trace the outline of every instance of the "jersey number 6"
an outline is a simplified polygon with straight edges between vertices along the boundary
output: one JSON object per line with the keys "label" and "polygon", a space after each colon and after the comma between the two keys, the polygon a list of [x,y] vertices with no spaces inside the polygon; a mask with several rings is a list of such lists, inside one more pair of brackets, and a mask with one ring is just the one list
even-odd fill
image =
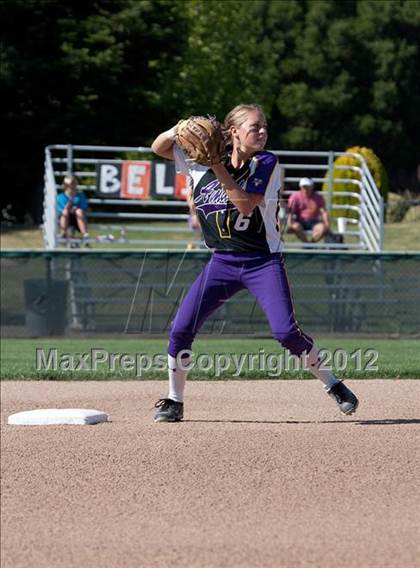
{"label": "jersey number 6", "polygon": [[234,225],[234,229],[238,231],[246,231],[249,226],[251,219],[252,218],[242,215],[244,214],[239,214],[237,219]]}

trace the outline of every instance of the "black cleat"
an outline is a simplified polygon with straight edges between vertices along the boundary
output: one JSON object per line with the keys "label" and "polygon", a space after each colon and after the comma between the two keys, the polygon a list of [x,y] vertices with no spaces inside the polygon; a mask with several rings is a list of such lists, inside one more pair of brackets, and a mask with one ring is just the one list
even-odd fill
{"label": "black cleat", "polygon": [[154,422],[177,422],[183,420],[183,410],[184,406],[183,403],[177,402],[167,398],[165,399],[161,399],[156,402],[155,407],[159,409],[156,414],[154,418]]}
{"label": "black cleat", "polygon": [[338,406],[342,413],[349,415],[353,414],[356,410],[358,406],[359,402],[356,396],[352,392],[342,381],[330,388],[327,392],[329,396],[335,400]]}

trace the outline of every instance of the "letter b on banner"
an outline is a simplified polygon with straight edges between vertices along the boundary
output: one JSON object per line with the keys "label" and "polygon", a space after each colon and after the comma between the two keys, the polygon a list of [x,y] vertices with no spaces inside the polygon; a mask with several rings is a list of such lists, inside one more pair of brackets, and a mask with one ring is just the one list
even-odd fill
{"label": "letter b on banner", "polygon": [[121,185],[120,181],[121,177],[121,164],[98,163],[96,168],[97,178],[97,187],[96,191],[99,197],[106,198],[119,197],[120,193]]}

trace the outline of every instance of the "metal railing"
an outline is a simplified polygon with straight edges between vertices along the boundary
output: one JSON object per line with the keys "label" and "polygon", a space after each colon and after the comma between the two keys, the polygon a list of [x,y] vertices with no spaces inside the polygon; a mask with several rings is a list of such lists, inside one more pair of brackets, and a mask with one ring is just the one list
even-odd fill
{"label": "metal railing", "polygon": [[[81,181],[78,188],[85,191],[89,200],[88,220],[96,223],[97,229],[119,233],[111,239],[97,239],[92,241],[102,243],[144,245],[149,247],[182,246],[192,243],[199,248],[205,245],[203,241],[187,224],[189,217],[186,201],[153,198],[148,200],[105,198],[99,198],[95,195],[97,178],[96,167],[99,163],[119,164],[128,155],[151,156],[151,149],[147,147],[126,147],[71,145],[51,145],[46,148],[45,159],[44,240],[46,249],[51,250],[64,243],[58,237],[57,215],[55,209],[57,189],[62,187],[62,180],[65,175],[76,175]],[[383,226],[384,208],[383,201],[364,157],[360,154],[330,151],[271,151],[278,156],[283,172],[282,202],[285,207],[285,199],[293,193],[302,177],[311,177],[316,184],[326,184],[327,189],[319,192],[324,196],[328,210],[337,224],[333,229],[344,236],[344,243],[302,243],[295,238],[286,236],[285,248],[289,250],[299,250],[303,247],[317,249],[362,250],[376,252],[383,250]],[[338,156],[351,156],[359,162],[359,166],[333,165]],[[336,178],[333,173],[338,170],[353,171],[360,179],[346,178]],[[186,238],[177,240],[161,238],[169,232],[184,233]],[[352,203],[334,203],[333,196],[352,198]],[[354,185],[354,191],[337,191],[339,184]],[[171,228],[155,225],[163,221],[173,222],[180,226]],[[146,233],[148,238],[135,238],[135,232]],[[285,227],[285,211],[280,209]],[[338,223],[336,217],[340,217],[346,222]]]}
{"label": "metal railing", "polygon": [[44,189],[44,201],[43,224],[43,229],[44,245],[47,250],[54,250],[57,245],[57,224],[56,201],[56,196],[57,194],[55,176],[54,174],[50,149],[47,146],[45,153]]}
{"label": "metal railing", "polygon": [[[315,183],[327,184],[327,191],[318,192],[324,196],[329,211],[341,211],[348,224],[354,225],[356,229],[340,231],[344,236],[355,237],[356,243],[352,245],[347,243],[340,245],[324,245],[330,248],[350,248],[375,252],[383,250],[383,236],[384,208],[383,199],[377,188],[365,159],[361,154],[347,152],[325,151],[282,151],[272,150],[280,159],[281,164],[285,171],[284,179],[285,185],[292,182],[296,186],[302,177],[311,177]],[[335,158],[343,156],[352,157],[359,161],[360,166],[340,165],[334,165]],[[360,180],[351,178],[335,178],[334,171],[353,171],[359,175]],[[347,204],[333,204],[333,196],[340,197],[350,197],[357,201],[357,205]],[[338,184],[354,185],[357,190],[353,192],[332,190]],[[289,158],[287,157],[300,158],[298,163],[286,163],[281,158]],[[319,163],[302,163],[301,158],[312,160],[316,159]],[[293,191],[285,189],[282,194],[286,196],[292,195]],[[348,211],[356,213],[357,219],[347,216]],[[316,248],[323,247],[318,242],[311,247]],[[305,244],[305,248],[311,248],[310,244]],[[289,248],[298,248],[289,244]]]}

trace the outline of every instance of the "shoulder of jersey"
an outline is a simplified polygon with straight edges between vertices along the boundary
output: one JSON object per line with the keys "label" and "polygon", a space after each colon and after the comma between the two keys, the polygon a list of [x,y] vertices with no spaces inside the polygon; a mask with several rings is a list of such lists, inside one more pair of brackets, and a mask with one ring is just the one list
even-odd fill
{"label": "shoulder of jersey", "polygon": [[267,165],[271,165],[277,163],[278,161],[277,156],[271,152],[264,150],[256,153],[254,156],[259,161]]}

